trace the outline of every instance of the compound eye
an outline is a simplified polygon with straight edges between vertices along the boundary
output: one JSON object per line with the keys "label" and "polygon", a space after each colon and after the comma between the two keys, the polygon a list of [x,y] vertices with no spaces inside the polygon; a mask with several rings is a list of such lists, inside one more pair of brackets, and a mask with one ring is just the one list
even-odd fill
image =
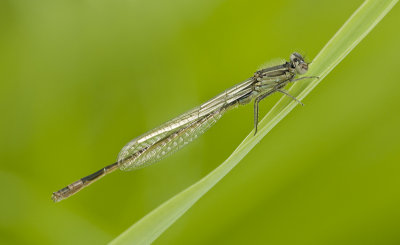
{"label": "compound eye", "polygon": [[291,62],[301,63],[301,62],[305,60],[303,58],[299,53],[295,52],[291,54],[290,57]]}

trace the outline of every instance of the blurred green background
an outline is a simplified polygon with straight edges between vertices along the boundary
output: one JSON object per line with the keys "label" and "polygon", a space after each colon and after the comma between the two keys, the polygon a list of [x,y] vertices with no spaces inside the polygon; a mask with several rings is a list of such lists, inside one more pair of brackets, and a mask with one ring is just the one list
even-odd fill
{"label": "blurred green background", "polygon": [[[39,0],[0,0],[0,9],[0,244],[105,244],[149,212],[180,191],[199,180],[225,160],[253,128],[253,113],[251,104],[228,113],[211,130],[187,147],[156,165],[131,172],[117,171],[74,196],[55,205],[50,198],[52,192],[115,161],[117,153],[131,139],[203,102],[229,87],[251,76],[260,65],[277,57],[287,59],[292,51],[304,52],[310,61],[363,1],[357,0],[319,1],[315,0],[291,1],[221,1],[217,0],[189,1],[179,0],[169,1]],[[155,244],[400,244],[400,129],[399,34],[400,10],[397,5],[383,20],[304,101],[307,106],[296,108],[227,176],[157,240]],[[260,105],[263,116],[282,95],[274,95]]]}

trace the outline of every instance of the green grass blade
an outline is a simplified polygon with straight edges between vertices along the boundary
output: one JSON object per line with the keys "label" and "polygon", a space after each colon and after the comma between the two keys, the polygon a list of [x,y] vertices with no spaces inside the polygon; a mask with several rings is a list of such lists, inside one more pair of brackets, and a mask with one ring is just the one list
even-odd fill
{"label": "green grass blade", "polygon": [[[148,244],[152,242],[156,239],[182,215],[234,167],[238,164],[241,159],[282,119],[296,106],[295,102],[285,96],[280,99],[259,124],[259,130],[256,136],[253,136],[254,132],[250,133],[231,155],[229,158],[213,171],[199,181],[167,201],[144,217],[121,234],[110,243],[113,244]],[[314,60],[307,76],[318,76],[321,78],[310,81],[305,80],[295,84],[290,88],[290,93],[301,100],[352,50],[376,25],[391,9],[397,2],[397,0],[368,0],[363,3],[324,47]]]}

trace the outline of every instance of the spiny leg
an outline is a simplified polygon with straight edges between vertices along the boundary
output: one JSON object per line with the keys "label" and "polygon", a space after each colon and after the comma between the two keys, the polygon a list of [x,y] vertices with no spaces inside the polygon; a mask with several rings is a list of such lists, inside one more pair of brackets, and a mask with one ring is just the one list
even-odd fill
{"label": "spiny leg", "polygon": [[255,131],[254,135],[256,135],[257,132],[259,112],[258,106],[259,108],[259,100],[260,102],[259,98],[261,97],[257,97],[254,102],[254,127]]}
{"label": "spiny leg", "polygon": [[295,79],[290,81],[293,82],[294,82],[305,79],[315,79],[313,78],[319,79],[319,77],[317,76],[308,76],[299,78]]}
{"label": "spiny leg", "polygon": [[288,93],[286,90],[282,89],[278,89],[277,91],[285,95],[286,95],[294,100],[298,103],[302,105],[303,106],[305,105],[295,97]]}
{"label": "spiny leg", "polygon": [[[277,88],[277,91],[283,94],[288,96],[303,106],[305,105],[295,97],[291,95],[285,90],[283,88],[279,88],[278,90]],[[303,77],[289,81],[292,82],[296,82],[300,80],[307,79],[315,79],[313,78],[319,79],[319,77],[317,76],[305,76],[307,77]]]}
{"label": "spiny leg", "polygon": [[276,91],[274,88],[273,90],[269,91],[266,93],[259,96],[255,98],[254,105],[254,125],[255,131],[254,135],[256,135],[258,128],[259,109],[259,102]]}

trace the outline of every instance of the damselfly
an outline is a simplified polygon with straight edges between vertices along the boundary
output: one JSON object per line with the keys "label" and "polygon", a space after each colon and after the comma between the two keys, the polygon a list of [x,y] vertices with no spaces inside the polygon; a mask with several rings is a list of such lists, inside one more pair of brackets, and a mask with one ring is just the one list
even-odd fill
{"label": "damselfly", "polygon": [[301,104],[301,102],[287,92],[284,88],[288,83],[310,78],[318,78],[316,77],[303,77],[295,79],[296,75],[301,75],[306,73],[309,65],[300,54],[295,52],[291,54],[290,61],[279,65],[259,70],[250,78],[227,90],[201,105],[134,139],[124,146],[118,156],[117,162],[107,166],[94,173],[79,180],[58,191],[53,193],[52,198],[56,203],[76,193],[85,187],[107,174],[112,172],[118,168],[125,171],[141,168],[152,164],[183,147],[205,132],[209,128],[228,110],[240,105],[249,104],[254,98],[254,125],[255,133],[257,133],[259,102],[268,96],[276,92],[279,92],[291,98]]}

